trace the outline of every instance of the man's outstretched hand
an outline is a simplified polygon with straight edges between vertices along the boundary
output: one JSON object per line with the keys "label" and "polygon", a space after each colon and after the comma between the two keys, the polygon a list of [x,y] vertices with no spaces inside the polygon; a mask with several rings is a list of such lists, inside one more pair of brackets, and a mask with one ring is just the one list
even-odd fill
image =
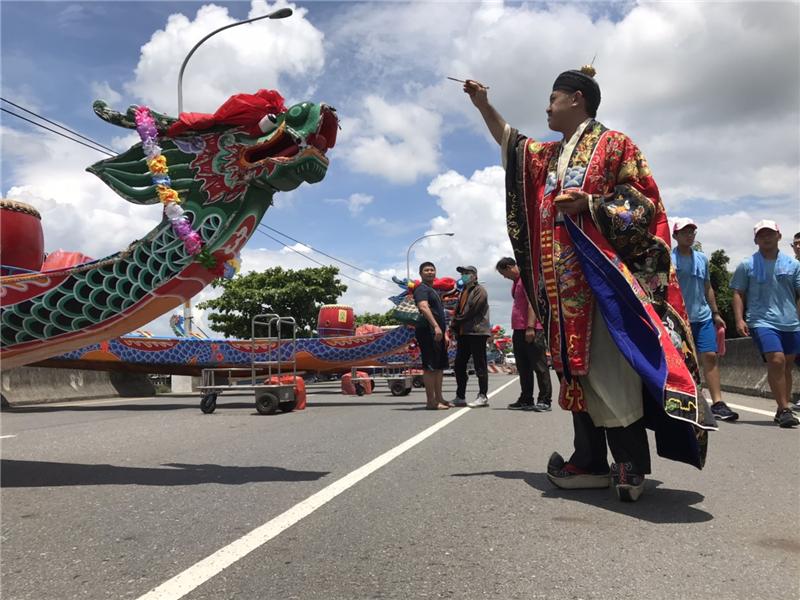
{"label": "man's outstretched hand", "polygon": [[478,109],[488,105],[488,96],[487,87],[476,81],[467,79],[465,82],[463,88],[464,92],[468,94],[472,102]]}
{"label": "man's outstretched hand", "polygon": [[565,190],[554,200],[556,208],[563,213],[570,215],[576,215],[589,209],[590,195],[582,191],[574,189]]}

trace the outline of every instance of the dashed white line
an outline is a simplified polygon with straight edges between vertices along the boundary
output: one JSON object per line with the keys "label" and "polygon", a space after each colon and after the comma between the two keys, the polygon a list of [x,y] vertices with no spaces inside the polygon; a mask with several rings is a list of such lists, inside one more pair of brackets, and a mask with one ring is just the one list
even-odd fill
{"label": "dashed white line", "polygon": [[[178,600],[213,577],[318,509],[354,485],[468,412],[473,409],[464,408],[442,419],[435,424],[333,483],[237,540],[224,547],[140,597],[138,600]],[[519,379],[515,377],[489,394],[489,399]]]}
{"label": "dashed white line", "polygon": [[15,435],[2,435],[1,437],[0,435],[0,439],[14,438],[18,436]]}

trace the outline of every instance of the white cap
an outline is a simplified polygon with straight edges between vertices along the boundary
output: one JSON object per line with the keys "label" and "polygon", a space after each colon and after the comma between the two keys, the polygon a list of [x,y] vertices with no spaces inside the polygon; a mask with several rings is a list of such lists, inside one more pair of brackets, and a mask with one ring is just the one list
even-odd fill
{"label": "white cap", "polygon": [[694,227],[696,230],[697,226],[696,223],[690,218],[679,218],[674,221],[673,230],[673,234],[689,226]]}
{"label": "white cap", "polygon": [[772,230],[776,232],[780,232],[779,228],[776,222],[772,220],[765,219],[758,222],[754,227],[754,235],[757,235],[760,230],[764,229],[768,229]]}

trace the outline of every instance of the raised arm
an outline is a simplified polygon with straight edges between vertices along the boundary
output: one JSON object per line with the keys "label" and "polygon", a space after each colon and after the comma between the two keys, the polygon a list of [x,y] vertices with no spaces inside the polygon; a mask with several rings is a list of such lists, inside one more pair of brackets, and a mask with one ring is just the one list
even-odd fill
{"label": "raised arm", "polygon": [[464,92],[468,94],[472,102],[480,112],[488,128],[490,133],[499,145],[502,144],[503,131],[506,125],[506,121],[489,102],[487,88],[477,81],[467,79],[463,88]]}

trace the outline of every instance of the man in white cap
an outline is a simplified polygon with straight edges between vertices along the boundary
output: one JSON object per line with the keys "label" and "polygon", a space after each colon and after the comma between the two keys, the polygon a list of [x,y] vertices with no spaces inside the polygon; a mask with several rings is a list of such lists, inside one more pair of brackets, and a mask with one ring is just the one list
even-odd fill
{"label": "man in white cap", "polygon": [[709,260],[705,254],[693,248],[697,226],[691,218],[677,218],[673,226],[673,237],[678,243],[672,251],[673,260],[689,320],[697,353],[701,359],[705,382],[712,399],[711,411],[718,420],[735,421],[739,416],[722,401],[720,375],[717,358],[718,349],[717,344],[716,328],[725,328],[725,324],[719,312],[710,279]]}
{"label": "man in white cap", "polygon": [[800,423],[789,407],[792,384],[792,370],[795,357],[800,351],[800,262],[788,255],[780,252],[778,246],[781,236],[777,222],[770,220],[761,220],[754,227],[754,241],[759,250],[737,267],[730,285],[733,290],[733,305],[737,331],[744,336],[752,336],[767,365],[768,382],[778,407],[774,420],[781,428],[796,427]]}

